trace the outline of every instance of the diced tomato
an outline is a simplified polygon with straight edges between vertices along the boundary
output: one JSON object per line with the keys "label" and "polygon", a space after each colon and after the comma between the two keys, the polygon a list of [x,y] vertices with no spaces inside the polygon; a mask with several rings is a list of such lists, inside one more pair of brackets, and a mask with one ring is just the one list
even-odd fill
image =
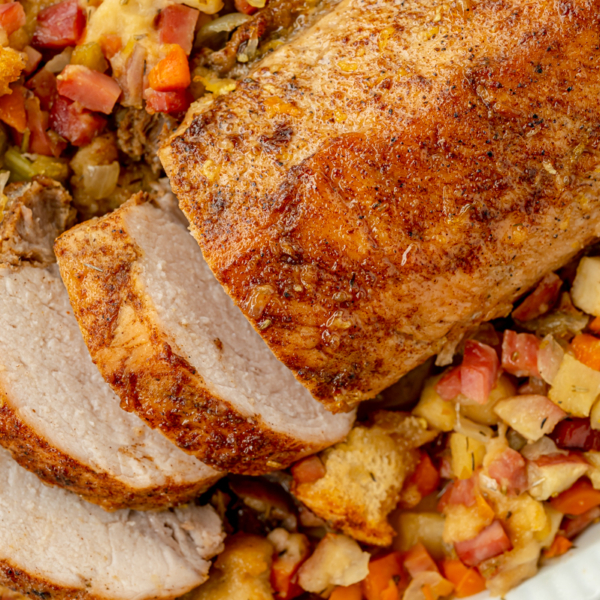
{"label": "diced tomato", "polygon": [[82,65],[68,65],[57,79],[57,89],[59,94],[69,99],[77,102],[89,110],[110,114],[121,93],[121,89],[115,80],[111,77]]}
{"label": "diced tomato", "polygon": [[75,146],[82,146],[90,143],[93,138],[103,129],[106,124],[106,119],[99,115],[88,111],[82,108],[76,103],[59,95],[56,99],[52,107],[50,118],[51,126],[59,135],[68,140]]}
{"label": "diced tomato", "polygon": [[164,44],[179,44],[183,49],[188,56],[192,49],[194,38],[195,27],[199,17],[199,11],[180,4],[172,4],[163,9],[160,15],[158,25],[160,42]]}
{"label": "diced tomato", "polygon": [[512,545],[500,522],[496,520],[482,531],[473,539],[455,543],[454,546],[458,556],[461,561],[468,566],[477,566],[484,561],[499,555],[511,549]]}
{"label": "diced tomato", "polygon": [[600,490],[596,490],[588,479],[582,477],[571,487],[550,500],[550,503],[553,508],[564,514],[568,514],[578,516],[583,514],[595,507],[600,506]]}
{"label": "diced tomato", "polygon": [[66,147],[65,143],[53,137],[48,133],[49,125],[49,116],[47,112],[41,110],[39,99],[36,96],[25,99],[25,105],[27,116],[27,123],[30,131],[29,146],[29,151],[35,153],[50,156],[58,157]]}
{"label": "diced tomato", "polygon": [[575,336],[571,342],[571,346],[577,359],[578,360],[589,367],[595,370],[600,370],[600,339],[595,336],[588,334],[580,334]]}
{"label": "diced tomato", "polygon": [[526,333],[517,334],[516,332],[507,329],[504,333],[502,348],[502,366],[504,370],[518,377],[540,377],[538,369],[538,353],[540,342],[535,335]]}
{"label": "diced tomato", "polygon": [[600,507],[595,507],[580,515],[575,517],[565,517],[561,524],[561,530],[566,538],[572,539],[580,533],[592,523],[600,518]]}
{"label": "diced tomato", "polygon": [[150,72],[148,76],[149,85],[154,90],[160,92],[165,92],[182,90],[190,86],[191,80],[188,58],[185,52],[181,46],[177,44],[172,44],[165,58],[160,60]]}
{"label": "diced tomato", "polygon": [[414,472],[406,482],[405,487],[411,485],[415,485],[420,495],[425,496],[435,491],[438,487],[440,479],[440,476],[431,459],[426,452],[420,452],[420,459]]}
{"label": "diced tomato", "polygon": [[521,321],[526,321],[534,319],[545,313],[554,306],[559,294],[562,283],[561,279],[554,273],[550,273],[543,278],[532,293],[529,294],[525,299],[512,313],[512,317]]}
{"label": "diced tomato", "polygon": [[5,31],[7,35],[10,35],[20,28],[24,26],[26,22],[26,17],[25,12],[22,6],[19,2],[10,2],[5,4],[0,4],[0,25]]}
{"label": "diced tomato", "polygon": [[11,85],[12,93],[4,95],[0,97],[0,119],[7,124],[15,129],[20,133],[24,133],[27,127],[27,116],[25,106],[25,90],[21,85]]}
{"label": "diced tomato", "polygon": [[121,50],[122,46],[122,41],[121,36],[113,34],[109,35],[105,35],[100,38],[99,41],[100,46],[105,57],[109,60]]}
{"label": "diced tomato", "polygon": [[556,426],[550,436],[559,447],[587,451],[593,450],[600,451],[600,432],[591,428],[590,420],[586,418],[571,418],[571,419],[563,421]]}
{"label": "diced tomato", "polygon": [[438,382],[435,387],[436,392],[446,401],[450,401],[457,397],[461,392],[461,368],[460,366],[449,369]]}
{"label": "diced tomato", "polygon": [[439,572],[438,568],[435,562],[432,558],[427,550],[422,543],[418,543],[407,551],[404,557],[404,566],[413,579],[418,573],[426,571],[432,571]]}
{"label": "diced tomato", "polygon": [[234,0],[234,5],[237,11],[247,15],[251,15],[255,13],[258,9],[258,8],[251,5],[245,0]]}
{"label": "diced tomato", "polygon": [[519,452],[509,448],[491,462],[488,468],[489,475],[499,483],[501,487],[511,493],[519,494],[527,489],[528,483],[526,464],[525,460]]}
{"label": "diced tomato", "polygon": [[44,9],[38,14],[36,28],[33,35],[32,45],[39,48],[62,50],[68,46],[76,45],[83,33],[86,23],[85,13],[79,5],[78,0],[65,0]]}
{"label": "diced tomato", "polygon": [[32,91],[39,98],[42,109],[47,111],[50,110],[55,98],[57,85],[56,76],[45,68],[42,68],[30,79],[26,82],[26,87]]}
{"label": "diced tomato", "polygon": [[467,479],[453,481],[448,487],[440,499],[437,509],[442,513],[446,505],[452,505],[461,504],[468,507],[474,506],[476,503],[476,483],[474,477]]}
{"label": "diced tomato", "polygon": [[294,479],[297,484],[308,484],[313,483],[325,476],[326,472],[325,466],[321,460],[317,455],[313,455],[296,462],[291,468],[291,472]]}
{"label": "diced tomato", "polygon": [[40,63],[43,55],[31,46],[27,45],[23,50],[27,57],[27,61],[24,70],[25,74],[29,75],[35,71]]}
{"label": "diced tomato", "polygon": [[497,353],[492,347],[473,340],[468,340],[465,344],[465,351],[461,368],[461,393],[468,398],[480,404],[484,404],[488,401],[489,394],[496,384],[499,371],[499,362]]}
{"label": "diced tomato", "polygon": [[146,109],[148,113],[153,114],[157,112],[170,113],[183,113],[188,109],[193,100],[193,97],[188,89],[171,92],[159,92],[149,88],[144,91],[144,97],[146,101]]}
{"label": "diced tomato", "polygon": [[399,589],[403,591],[408,582],[408,576],[402,562],[402,555],[398,552],[391,552],[391,553],[372,559],[369,564],[369,573],[362,583],[362,590],[366,600],[380,600],[384,597],[400,598]]}

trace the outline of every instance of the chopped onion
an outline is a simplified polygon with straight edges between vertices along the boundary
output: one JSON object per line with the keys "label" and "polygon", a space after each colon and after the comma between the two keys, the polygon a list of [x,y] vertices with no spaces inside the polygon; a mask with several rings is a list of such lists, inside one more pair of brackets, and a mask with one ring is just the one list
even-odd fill
{"label": "chopped onion", "polygon": [[60,73],[70,62],[73,51],[73,47],[68,47],[62,52],[55,56],[44,65],[44,68],[52,73]]}
{"label": "chopped onion", "polygon": [[465,417],[460,414],[460,404],[455,404],[456,412],[456,420],[454,430],[455,431],[483,443],[489,442],[494,436],[494,432],[490,427],[476,423]]}
{"label": "chopped onion", "polygon": [[83,174],[83,179],[84,193],[93,200],[99,200],[107,197],[115,190],[118,180],[120,172],[119,162],[115,161],[109,165],[91,166],[87,166]]}
{"label": "chopped onion", "polygon": [[266,4],[266,0],[247,0],[248,4],[253,7],[258,8],[264,8]]}
{"label": "chopped onion", "polygon": [[522,448],[521,453],[527,460],[536,460],[545,455],[560,454],[568,455],[568,451],[562,450],[559,449],[551,438],[544,436],[532,444],[527,444]]}
{"label": "chopped onion", "polygon": [[223,32],[231,32],[244,23],[248,21],[252,17],[241,13],[237,12],[228,14],[213,20],[203,25],[199,30],[196,39],[196,45],[218,33]]}
{"label": "chopped onion", "polygon": [[548,384],[552,384],[562,362],[564,355],[564,350],[549,333],[542,341],[539,348],[537,361],[538,365],[538,369],[543,380]]}

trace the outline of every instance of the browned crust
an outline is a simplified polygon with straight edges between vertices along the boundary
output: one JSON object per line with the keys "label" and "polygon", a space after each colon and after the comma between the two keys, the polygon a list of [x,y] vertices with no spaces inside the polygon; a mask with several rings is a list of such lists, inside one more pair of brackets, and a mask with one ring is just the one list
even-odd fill
{"label": "browned crust", "polygon": [[37,476],[46,483],[66,489],[103,508],[110,511],[126,508],[138,510],[147,510],[186,503],[197,497],[220,478],[218,474],[213,479],[179,484],[168,480],[164,485],[138,489],[132,488],[105,473],[95,471],[88,466],[79,462],[50,444],[17,416],[5,393],[0,389],[0,444],[9,450],[17,463]]}
{"label": "browned crust", "polygon": [[[211,269],[276,354],[319,401],[339,411],[376,394],[476,323],[507,314],[514,300],[550,270],[557,269],[594,238],[600,217],[596,168],[600,158],[598,94],[599,1],[485,0],[473,3],[468,14],[446,5],[407,0],[400,11],[392,2],[367,2],[346,5],[348,26],[323,34],[331,61],[315,70],[302,62],[304,55],[282,46],[269,57],[270,72],[259,64],[253,76],[194,116],[161,153],[164,166]],[[252,290],[259,285],[275,290],[258,319],[252,313]],[[338,68],[342,61],[351,62],[351,72]],[[381,51],[386,26],[392,33]],[[341,327],[330,326],[339,310]],[[431,21],[437,5],[442,20]],[[346,124],[335,122],[336,109]]]}
{"label": "browned crust", "polygon": [[258,474],[281,468],[302,456],[322,449],[323,445],[310,445],[271,430],[258,418],[248,418],[238,413],[228,402],[212,394],[194,368],[179,354],[174,344],[160,328],[152,300],[145,295],[137,279],[137,248],[128,234],[122,213],[147,200],[140,194],[131,199],[119,210],[96,221],[85,223],[62,235],[56,242],[55,249],[62,277],[70,296],[74,311],[93,359],[106,380],[120,397],[122,408],[138,415],[151,427],[159,430],[182,449],[212,466],[235,473]]}

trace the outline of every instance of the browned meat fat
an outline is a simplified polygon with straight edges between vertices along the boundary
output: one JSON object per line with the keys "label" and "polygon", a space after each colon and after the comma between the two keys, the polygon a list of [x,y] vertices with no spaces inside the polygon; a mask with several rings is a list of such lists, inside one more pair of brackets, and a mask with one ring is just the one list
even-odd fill
{"label": "browned meat fat", "polygon": [[344,1],[309,30],[264,59],[232,94],[196,105],[160,157],[211,269],[272,349],[306,387],[333,411],[373,396],[478,323],[506,314],[516,298],[548,271],[559,267],[596,236],[600,219],[597,175],[600,114],[600,41],[600,1],[493,0],[459,3],[378,0]]}

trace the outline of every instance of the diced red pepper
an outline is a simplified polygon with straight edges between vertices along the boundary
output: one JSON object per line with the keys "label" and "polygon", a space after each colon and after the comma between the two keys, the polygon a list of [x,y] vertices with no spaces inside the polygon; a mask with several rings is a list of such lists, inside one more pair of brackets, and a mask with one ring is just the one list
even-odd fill
{"label": "diced red pepper", "polygon": [[258,8],[251,5],[245,0],[234,0],[234,5],[237,11],[247,15],[251,15],[255,13],[258,9]]}
{"label": "diced red pepper", "polygon": [[476,483],[474,477],[467,479],[453,481],[448,487],[440,499],[437,508],[441,513],[447,505],[454,505],[461,504],[469,507],[475,505],[476,501]]}
{"label": "diced red pepper", "polygon": [[153,114],[157,112],[170,113],[183,113],[188,109],[193,100],[191,93],[188,89],[170,92],[159,92],[149,88],[144,91],[144,97],[146,101],[146,109],[148,113]]}
{"label": "diced red pepper", "polygon": [[0,97],[0,119],[20,133],[24,133],[27,127],[27,116],[25,106],[25,90],[21,85],[11,85],[12,93],[4,95]]}
{"label": "diced red pepper", "polygon": [[591,428],[590,420],[586,418],[571,418],[571,419],[560,422],[554,429],[550,436],[559,447],[587,451],[593,450],[600,451],[600,431]]}
{"label": "diced red pepper", "polygon": [[160,42],[164,44],[179,44],[188,56],[192,49],[194,38],[195,27],[199,17],[199,11],[186,6],[182,4],[172,4],[163,9],[160,15],[158,25]]}
{"label": "diced red pepper", "polygon": [[292,465],[291,472],[294,479],[297,484],[313,483],[325,476],[326,470],[324,465],[318,455],[313,455],[299,461]]}
{"label": "diced red pepper", "polygon": [[490,463],[488,470],[489,475],[498,482],[503,489],[515,494],[519,494],[527,489],[528,485],[528,480],[525,460],[521,454],[512,449],[508,448]]}
{"label": "diced red pepper", "polygon": [[480,404],[484,404],[488,401],[489,394],[496,384],[499,370],[499,362],[497,353],[492,347],[473,340],[468,340],[465,344],[465,351],[461,368],[461,393],[468,398]]}
{"label": "diced red pepper", "polygon": [[449,369],[437,383],[435,387],[436,392],[446,401],[450,401],[457,397],[461,392],[461,368],[460,366]]}
{"label": "diced red pepper", "polygon": [[526,321],[534,319],[547,312],[553,307],[558,298],[562,282],[560,278],[554,273],[550,273],[543,278],[532,293],[529,294],[524,300],[512,313],[512,317],[521,321]]}
{"label": "diced red pepper", "polygon": [[186,54],[181,46],[177,44],[172,44],[169,48],[166,57],[159,61],[148,75],[148,81],[151,88],[156,91],[165,92],[182,90],[188,87],[191,83],[191,78],[188,59]]}
{"label": "diced red pepper", "polygon": [[502,347],[502,366],[504,370],[518,377],[540,377],[538,369],[538,351],[540,346],[540,342],[534,334],[522,333],[518,334],[515,332],[507,329],[504,333]]}
{"label": "diced red pepper", "polygon": [[50,110],[55,98],[57,85],[56,76],[45,68],[42,68],[30,79],[26,82],[26,87],[32,91],[39,98],[42,109],[47,111]]}
{"label": "diced red pepper", "polygon": [[404,557],[404,566],[413,579],[419,572],[430,571],[439,572],[438,567],[422,543],[418,543],[407,551]]}
{"label": "diced red pepper", "polygon": [[473,539],[455,543],[454,546],[458,556],[461,561],[468,566],[477,566],[484,561],[499,555],[511,549],[512,545],[500,522],[496,520],[482,531]]}
{"label": "diced red pepper", "polygon": [[19,2],[10,2],[5,4],[0,4],[0,25],[5,31],[7,35],[10,35],[20,28],[24,26],[26,22],[26,17],[25,12],[22,6]]}
{"label": "diced red pepper", "polygon": [[69,46],[76,45],[83,33],[86,23],[85,13],[79,5],[78,0],[65,0],[44,9],[38,14],[36,28],[33,35],[32,45],[39,48],[61,50]]}
{"label": "diced red pepper", "polygon": [[41,110],[39,98],[35,97],[26,98],[25,104],[27,115],[27,123],[30,131],[29,146],[29,151],[35,153],[50,156],[58,157],[66,147],[65,143],[54,138],[48,134],[49,122],[49,116],[47,112]]}
{"label": "diced red pepper", "polygon": [[114,107],[121,93],[121,89],[115,80],[111,77],[82,65],[68,65],[57,79],[57,88],[60,95],[77,102],[89,110],[110,114]]}
{"label": "diced red pepper", "polygon": [[100,133],[106,124],[106,119],[99,115],[88,111],[82,108],[76,103],[68,99],[58,95],[52,107],[50,118],[51,126],[59,135],[68,140],[75,146],[82,146],[90,143],[95,136]]}

